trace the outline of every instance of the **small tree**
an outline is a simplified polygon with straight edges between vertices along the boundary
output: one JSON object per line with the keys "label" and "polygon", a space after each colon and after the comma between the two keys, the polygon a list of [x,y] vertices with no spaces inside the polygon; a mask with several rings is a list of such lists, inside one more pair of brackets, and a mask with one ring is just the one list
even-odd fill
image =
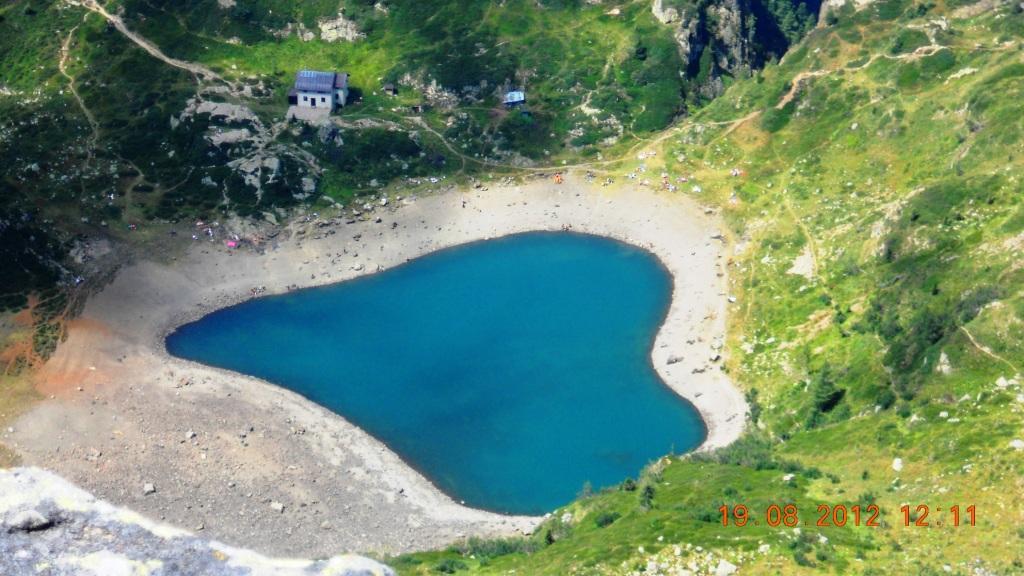
{"label": "small tree", "polygon": [[652,508],[655,494],[655,489],[651,484],[646,484],[640,494],[640,504],[643,509],[647,510]]}

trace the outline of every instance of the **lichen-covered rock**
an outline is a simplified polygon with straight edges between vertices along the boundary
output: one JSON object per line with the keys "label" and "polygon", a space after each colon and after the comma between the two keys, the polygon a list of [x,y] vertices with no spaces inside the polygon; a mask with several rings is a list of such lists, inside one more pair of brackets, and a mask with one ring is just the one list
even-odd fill
{"label": "lichen-covered rock", "polygon": [[36,468],[0,470],[0,574],[14,576],[39,573],[39,566],[46,566],[46,574],[57,576],[69,575],[164,574],[215,576],[255,575],[280,576],[330,575],[335,576],[396,576],[391,569],[370,559],[352,555],[345,555],[317,561],[271,559],[251,551],[230,547],[215,541],[201,539],[188,532],[151,521],[138,514],[97,499],[58,476]]}

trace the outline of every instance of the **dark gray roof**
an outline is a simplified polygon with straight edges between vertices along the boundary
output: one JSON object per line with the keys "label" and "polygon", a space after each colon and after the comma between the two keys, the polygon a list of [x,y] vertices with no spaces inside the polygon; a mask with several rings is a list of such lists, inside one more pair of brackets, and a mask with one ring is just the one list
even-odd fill
{"label": "dark gray roof", "polygon": [[334,90],[337,74],[334,72],[303,70],[297,73],[295,84],[295,89],[300,91],[329,93]]}

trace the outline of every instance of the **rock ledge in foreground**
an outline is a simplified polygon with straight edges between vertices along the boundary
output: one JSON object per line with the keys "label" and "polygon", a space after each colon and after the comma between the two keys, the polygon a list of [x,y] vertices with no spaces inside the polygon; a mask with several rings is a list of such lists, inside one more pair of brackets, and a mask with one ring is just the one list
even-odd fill
{"label": "rock ledge in foreground", "polygon": [[47,566],[51,575],[163,574],[217,576],[253,575],[284,576],[330,575],[335,576],[396,576],[391,569],[370,559],[353,555],[344,555],[317,561],[272,559],[250,551],[199,538],[189,532],[151,521],[136,513],[99,500],[61,477],[37,468],[0,469],[0,575],[36,574],[39,566]]}

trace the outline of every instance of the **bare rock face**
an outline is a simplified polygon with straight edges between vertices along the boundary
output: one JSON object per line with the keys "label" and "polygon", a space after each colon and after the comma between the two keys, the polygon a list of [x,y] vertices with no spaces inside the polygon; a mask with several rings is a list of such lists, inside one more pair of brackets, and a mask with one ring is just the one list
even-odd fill
{"label": "bare rock face", "polygon": [[872,4],[873,0],[823,0],[820,7],[819,16],[819,25],[825,22],[826,17],[829,12],[840,9],[848,2],[852,2],[853,6],[857,11]]}
{"label": "bare rock face", "polygon": [[319,21],[320,36],[323,41],[330,42],[344,41],[353,42],[365,36],[358,28],[355,22],[346,19],[343,15],[339,14],[336,19]]}
{"label": "bare rock face", "polygon": [[731,74],[750,68],[751,62],[749,51],[749,20],[745,20],[746,15],[737,0],[720,0],[697,9],[667,0],[652,0],[652,14],[662,23],[673,28],[673,35],[679,48],[679,53],[684,63],[690,68],[700,59],[704,51],[714,48],[713,61],[714,65],[703,85],[697,88],[704,97],[713,98],[721,92],[723,85],[719,77],[721,73]]}
{"label": "bare rock face", "polygon": [[135,513],[99,500],[56,475],[36,468],[0,470],[0,575],[36,574],[39,566],[48,566],[47,573],[55,576],[166,573],[218,576],[252,575],[283,576],[329,575],[342,576],[395,576],[395,572],[382,564],[363,557],[346,555],[313,561],[271,559],[250,551],[233,548],[217,542],[201,539],[188,532],[153,522]]}
{"label": "bare rock face", "polygon": [[[790,12],[780,9],[763,13],[747,0],[712,0],[698,4],[686,0],[651,0],[651,12],[659,22],[671,29],[685,67],[684,73],[691,81],[691,88],[704,99],[712,99],[724,91],[723,77],[744,77],[774,59],[781,58],[792,43],[798,40],[814,20],[807,2],[797,0]],[[857,4],[868,3],[873,0],[853,0]],[[846,0],[823,0],[834,3]]]}
{"label": "bare rock face", "polygon": [[674,8],[665,8],[663,0],[654,0],[652,6],[652,14],[663,24],[669,24],[679,20],[679,12]]}

